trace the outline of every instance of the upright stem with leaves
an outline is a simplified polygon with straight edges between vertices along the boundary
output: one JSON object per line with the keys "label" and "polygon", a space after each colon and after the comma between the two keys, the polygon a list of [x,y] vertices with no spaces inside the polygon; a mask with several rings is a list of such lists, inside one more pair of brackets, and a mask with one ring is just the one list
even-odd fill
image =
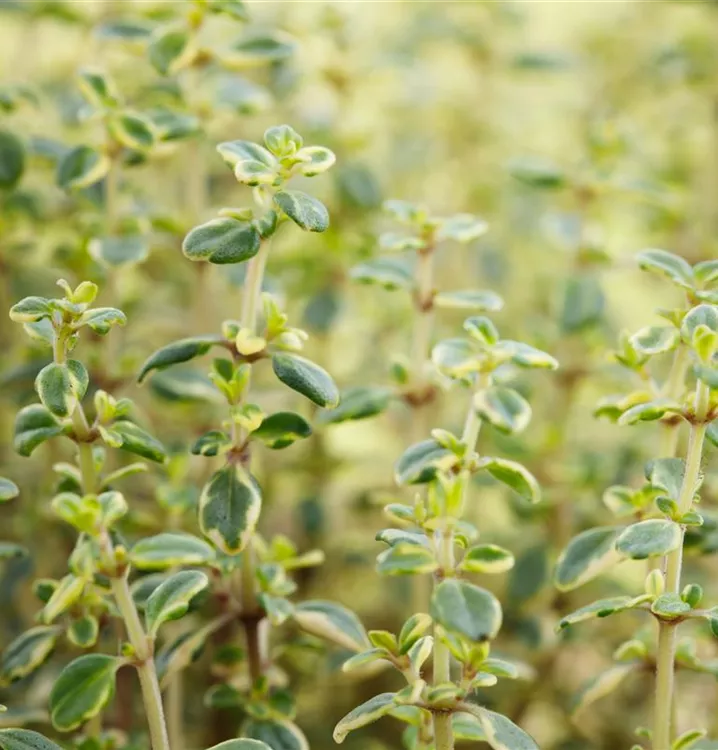
{"label": "upright stem with leaves", "polygon": [[[714,632],[718,632],[714,609],[701,608],[702,590],[696,583],[682,584],[684,540],[687,528],[698,529],[704,522],[696,507],[701,483],[701,465],[706,436],[716,443],[718,439],[712,424],[718,414],[716,354],[718,350],[718,308],[714,303],[718,281],[718,262],[706,261],[691,267],[684,259],[661,250],[650,250],[639,254],[639,267],[668,279],[686,294],[686,303],[682,308],[658,310],[668,324],[647,327],[630,336],[624,334],[615,359],[638,376],[639,390],[622,397],[604,401],[597,412],[626,425],[661,419],[660,454],[645,466],[646,484],[638,490],[623,486],[608,488],[603,501],[620,518],[639,518],[628,526],[591,529],[577,536],[563,552],[556,568],[556,583],[561,590],[569,590],[583,584],[623,559],[661,559],[661,567],[649,571],[643,594],[635,597],[617,597],[591,603],[562,619],[560,629],[593,617],[634,609],[648,611],[658,623],[654,658],[650,653],[653,645],[638,636],[615,651],[619,664],[591,682],[577,704],[584,707],[617,687],[622,677],[647,666],[655,666],[655,694],[651,748],[657,750],[686,747],[706,733],[694,728],[678,736],[674,721],[676,702],[674,673],[677,658],[678,626],[685,621],[707,619]],[[672,352],[672,360],[664,385],[656,385],[651,359]],[[677,458],[678,428],[682,422],[690,427],[685,458]],[[701,671],[700,660],[694,660],[696,670]],[[693,384],[687,393],[688,375]]]}
{"label": "upright stem with leaves", "polygon": [[[493,544],[475,544],[479,530],[464,518],[471,476],[483,470],[530,502],[538,501],[540,492],[535,478],[521,464],[502,458],[477,455],[476,446],[482,422],[506,433],[520,432],[528,425],[532,411],[527,401],[513,388],[493,382],[497,368],[516,372],[522,368],[554,368],[558,365],[551,356],[524,343],[501,339],[494,325],[485,317],[471,317],[464,322],[467,337],[448,339],[437,344],[432,353],[433,364],[442,376],[470,388],[470,400],[461,436],[444,429],[431,430],[431,437],[409,447],[396,464],[396,481],[402,485],[426,485],[426,496],[417,495],[414,507],[393,502],[384,509],[399,528],[383,529],[376,538],[389,546],[377,558],[377,571],[384,575],[432,575],[434,583],[429,613],[413,613],[397,636],[387,631],[371,631],[369,635],[373,648],[353,657],[343,665],[347,672],[373,662],[387,662],[403,675],[408,685],[396,692],[380,694],[352,711],[335,727],[334,738],[340,743],[348,733],[389,713],[411,725],[405,733],[405,743],[408,748],[451,750],[456,739],[469,739],[479,733],[496,750],[506,748],[507,735],[524,749],[538,748],[532,738],[507,718],[475,703],[472,694],[477,688],[494,685],[500,677],[518,677],[516,665],[490,656],[490,643],[501,629],[502,605],[491,592],[465,579],[473,573],[501,573],[511,568],[515,559],[509,551]],[[433,654],[433,678],[430,685],[422,677],[423,666]],[[451,672],[454,661],[461,667],[456,678]]]}
{"label": "upright stem with leaves", "polygon": [[122,658],[88,653],[69,664],[58,678],[50,697],[50,716],[56,729],[68,732],[89,721],[94,729],[101,728],[101,713],[111,696],[117,671],[126,664],[137,668],[153,750],[169,750],[160,689],[153,656],[155,631],[145,632],[128,585],[129,564],[127,550],[113,541],[113,528],[129,509],[122,495],[110,488],[113,483],[136,468],[101,476],[106,451],[100,445],[127,450],[160,463],[167,457],[161,445],[126,417],[132,405],[128,400],[117,401],[103,391],[95,391],[94,402],[96,417],[90,422],[81,403],[91,383],[83,363],[68,357],[85,326],[104,336],[112,326],[126,324],[125,314],[115,308],[91,308],[98,287],[86,281],[73,290],[64,280],[60,282],[66,296],[62,299],[28,297],[11,308],[11,318],[33,329],[46,331],[54,361],[41,370],[34,385],[42,403],[22,409],[16,421],[15,445],[21,455],[29,455],[42,441],[65,434],[76,443],[77,467],[67,469],[77,491],[63,491],[52,500],[53,511],[64,521],[74,526],[80,535],[69,563],[70,573],[56,584],[41,614],[41,621],[49,625],[64,615],[72,614],[76,619],[70,623],[71,641],[83,648],[92,648],[98,639],[99,615],[107,609],[94,578],[102,574],[110,581],[110,592],[130,639]]}
{"label": "upright stem with leaves", "polygon": [[223,663],[226,678],[212,689],[206,699],[210,706],[226,706],[229,696],[245,715],[241,730],[246,737],[259,739],[279,733],[301,746],[307,745],[300,728],[294,723],[295,705],[274,677],[275,650],[270,640],[270,626],[278,627],[291,620],[304,629],[357,651],[367,643],[364,630],[351,612],[330,602],[291,602],[288,597],[296,590],[290,571],[322,563],[323,555],[317,550],[301,555],[289,539],[279,536],[267,541],[257,532],[262,503],[262,488],[251,472],[254,447],[259,443],[278,450],[312,434],[310,423],[297,413],[284,411],[267,414],[254,400],[260,396],[256,371],[269,362],[277,379],[321,408],[336,407],[340,396],[330,376],[319,366],[298,354],[308,335],[291,325],[274,298],[261,290],[273,239],[284,224],[294,224],[308,232],[324,232],[330,223],[327,210],[319,200],[286,184],[297,176],[311,177],[324,172],[335,162],[332,152],[320,146],[304,146],[301,136],[286,124],[265,131],[263,144],[239,140],[220,144],[217,149],[240,183],[254,188],[255,206],[223,209],[219,217],[192,229],[183,242],[183,252],[190,260],[217,264],[247,263],[240,318],[223,322],[221,335],[203,335],[171,343],[151,355],[141,370],[140,379],[157,370],[201,356],[213,347],[232,358],[215,358],[210,377],[227,402],[229,415],[220,428],[198,437],[191,452],[211,458],[221,455],[222,463],[202,490],[199,506],[199,528],[216,549],[217,595],[222,597],[230,621],[239,623],[244,633],[244,655],[231,664]]}

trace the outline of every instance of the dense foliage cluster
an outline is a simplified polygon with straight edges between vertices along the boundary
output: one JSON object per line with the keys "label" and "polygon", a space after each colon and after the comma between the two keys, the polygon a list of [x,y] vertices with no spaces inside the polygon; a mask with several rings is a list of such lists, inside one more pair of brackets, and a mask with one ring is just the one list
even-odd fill
{"label": "dense foliage cluster", "polygon": [[0,750],[326,750],[342,742],[347,748],[445,750],[471,745],[499,750],[715,750],[718,746],[718,609],[714,570],[718,539],[714,453],[718,443],[718,157],[716,4],[660,3],[647,16],[639,0],[566,6],[551,2],[291,3],[230,0],[0,1],[0,233],[2,380],[0,404],[0,603]]}

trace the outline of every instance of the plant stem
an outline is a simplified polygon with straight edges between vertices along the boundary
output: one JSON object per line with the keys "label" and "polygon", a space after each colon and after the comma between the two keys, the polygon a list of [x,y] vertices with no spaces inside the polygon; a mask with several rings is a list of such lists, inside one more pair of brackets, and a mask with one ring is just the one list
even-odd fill
{"label": "plant stem", "polygon": [[[411,346],[411,376],[412,384],[418,392],[423,388],[425,367],[430,352],[433,324],[434,260],[434,246],[431,242],[428,246],[418,252],[414,280],[415,285],[414,312]],[[421,398],[418,403],[413,403],[410,411],[409,436],[410,442],[418,442],[426,437],[428,406]],[[413,612],[425,611],[429,596],[428,586],[425,577],[417,576],[410,580],[410,595]]]}
{"label": "plant stem", "polygon": [[[411,348],[411,373],[414,386],[421,387],[424,383],[424,370],[430,349],[433,323],[434,265],[434,244],[430,244],[418,252],[416,269],[414,278],[415,290],[414,302],[415,312],[413,324]],[[414,428],[413,439],[418,440],[424,437],[422,420],[418,418],[419,406],[413,410],[412,420]]]}
{"label": "plant stem", "polygon": [[[260,623],[255,616],[258,610],[256,585],[254,551],[251,538],[242,553],[241,592],[243,622],[250,672],[253,681],[261,677],[263,665],[265,661],[263,640],[260,636]],[[244,284],[242,306],[241,323],[242,327],[256,333],[263,279],[271,242],[263,241],[257,254],[250,260]],[[250,387],[248,382],[246,389]]]}
{"label": "plant stem", "polygon": [[[656,684],[654,713],[653,746],[654,750],[667,750],[671,746],[675,659],[677,636],[677,624],[661,621],[659,627],[656,669]],[[709,388],[699,380],[695,396],[695,407],[696,423],[691,426],[684,473],[678,504],[679,513],[684,514],[691,509],[699,478],[704,439],[707,427],[705,420],[709,402]],[[665,562],[666,593],[679,594],[683,553],[683,537],[685,530],[681,526],[681,540],[677,549],[668,555]]]}
{"label": "plant stem", "polygon": [[170,746],[165,721],[160,688],[153,657],[153,647],[141,624],[135,604],[130,591],[126,573],[111,579],[111,586],[118,609],[124,621],[129,640],[135,651],[137,660],[137,667],[151,740],[152,750],[170,750]]}
{"label": "plant stem", "polygon": [[256,328],[259,311],[259,302],[267,259],[270,247],[270,242],[265,240],[261,243],[259,251],[248,263],[247,274],[244,283],[241,322],[242,327],[248,328],[254,333]]}
{"label": "plant stem", "polygon": [[[437,557],[442,577],[452,577],[454,568],[454,546],[453,529],[449,527],[440,531]],[[435,631],[434,654],[434,685],[451,682],[451,653]],[[435,750],[453,750],[454,742],[451,713],[433,713]],[[461,441],[467,449],[467,453],[474,451],[481,427],[481,421],[474,408],[474,393],[472,392]],[[459,477],[462,506],[470,478],[469,470],[463,469]],[[482,379],[480,387],[484,387],[487,383]]]}
{"label": "plant stem", "polygon": [[184,717],[183,713],[184,695],[184,688],[183,673],[179,672],[173,675],[166,688],[167,717],[168,731],[171,750],[183,750],[184,746]]}
{"label": "plant stem", "polygon": [[[671,399],[676,399],[680,397],[682,388],[684,384],[686,372],[689,364],[689,351],[683,344],[679,344],[671,368],[669,375],[661,394],[665,397]],[[663,424],[659,449],[660,457],[675,457],[679,433],[678,424]]]}

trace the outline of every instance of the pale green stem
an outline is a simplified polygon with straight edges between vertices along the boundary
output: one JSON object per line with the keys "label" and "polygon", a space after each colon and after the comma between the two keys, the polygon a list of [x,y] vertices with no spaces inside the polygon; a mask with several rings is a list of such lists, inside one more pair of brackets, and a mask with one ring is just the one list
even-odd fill
{"label": "pale green stem", "polygon": [[182,672],[178,672],[171,677],[166,690],[167,716],[168,729],[170,740],[170,747],[174,750],[183,750],[184,746],[184,684]]}
{"label": "pale green stem", "polygon": [[[434,251],[433,246],[429,246],[422,252],[418,253],[414,279],[415,287],[414,314],[411,344],[411,381],[419,389],[424,383],[424,371],[430,352],[433,323]],[[420,404],[412,407],[410,413],[409,437],[412,442],[418,442],[426,437],[427,427],[427,404]],[[429,593],[426,579],[422,576],[414,576],[410,582],[410,591],[412,611],[417,612],[425,611]]]}
{"label": "pale green stem", "polygon": [[[667,379],[661,395],[670,399],[678,399],[682,394],[682,389],[684,385],[686,372],[690,361],[688,348],[682,344],[679,344]],[[659,452],[661,457],[674,457],[676,453],[679,433],[679,425],[662,425]]]}
{"label": "pale green stem", "polygon": [[[434,659],[434,685],[451,682],[451,653],[435,632]],[[451,714],[434,713],[433,718],[435,746],[436,750],[454,750],[454,741]],[[453,532],[450,528],[441,532],[438,547],[438,561],[443,577],[452,577],[454,569],[454,545]],[[466,447],[469,453],[474,451],[481,427],[481,421],[474,408],[474,395],[472,392],[461,441]],[[459,478],[462,504],[466,493],[470,477],[469,471],[463,470]],[[480,387],[486,387],[483,379]]]}
{"label": "pale green stem", "polygon": [[[415,311],[412,335],[411,355],[412,379],[415,384],[421,386],[424,381],[423,375],[430,348],[433,319],[433,305],[434,265],[433,260],[434,256],[433,247],[429,247],[418,253],[414,280],[415,286]],[[417,437],[423,437],[423,433]]]}
{"label": "pale green stem", "polygon": [[165,721],[161,692],[153,657],[153,645],[143,629],[128,583],[127,574],[111,578],[111,586],[118,609],[124,621],[129,640],[135,652],[137,660],[137,668],[150,735],[152,750],[170,750],[170,746]]}
{"label": "pale green stem", "polygon": [[[656,670],[656,684],[654,714],[653,750],[668,750],[671,745],[675,660],[677,637],[677,625],[665,622],[659,622],[659,628]],[[682,515],[691,509],[697,484],[699,479],[704,439],[707,427],[705,420],[709,403],[709,389],[700,380],[696,388],[695,403],[696,423],[691,426],[685,466],[685,471],[678,501],[678,510]],[[681,540],[676,550],[667,556],[665,565],[666,585],[666,593],[680,594],[684,528],[681,528]]]}
{"label": "pale green stem", "polygon": [[265,269],[271,243],[265,240],[261,243],[259,251],[248,263],[248,267],[243,289],[243,298],[241,322],[242,327],[250,329],[254,334],[259,313],[259,304]]}
{"label": "pale green stem", "polygon": [[[241,323],[242,327],[256,334],[263,279],[271,243],[267,241],[263,241],[257,254],[250,260],[244,284]],[[244,614],[252,614],[257,608],[257,599],[254,550],[251,538],[242,554],[241,589],[242,610]],[[260,676],[262,666],[265,662],[264,639],[260,637],[259,623],[250,617],[244,622],[248,659],[253,680]],[[248,382],[245,393],[250,389]]]}

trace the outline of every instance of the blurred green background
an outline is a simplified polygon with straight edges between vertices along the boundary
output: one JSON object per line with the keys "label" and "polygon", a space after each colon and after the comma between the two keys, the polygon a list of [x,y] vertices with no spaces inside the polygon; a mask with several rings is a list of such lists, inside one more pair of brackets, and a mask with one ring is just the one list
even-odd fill
{"label": "blurred green background", "polygon": [[[673,291],[636,270],[631,255],[647,247],[664,247],[693,262],[718,256],[718,5],[712,2],[451,2],[248,2],[251,30],[280,29],[296,41],[292,56],[269,64],[233,66],[218,62],[163,78],[148,62],[142,40],[121,40],[106,31],[119,19],[148,25],[186,13],[189,2],[43,2],[0,2],[0,127],[19,136],[27,151],[22,179],[0,192],[0,297],[3,309],[27,294],[53,294],[56,278],[100,283],[100,304],[117,304],[128,314],[128,328],[82,346],[95,382],[136,400],[143,420],[174,452],[170,464],[131,481],[129,535],[188,523],[175,508],[194,502],[209,469],[207,459],[188,456],[188,446],[222,413],[198,364],[182,378],[159,375],[142,388],[133,381],[141,363],[155,348],[185,335],[216,330],[222,320],[239,314],[241,278],[233,267],[196,269],[179,251],[186,230],[224,206],[249,200],[213,151],[215,143],[230,139],[259,140],[266,126],[284,122],[337,153],[337,167],[315,184],[330,210],[332,226],[327,234],[286,233],[276,241],[269,267],[270,288],[284,300],[291,319],[311,333],[306,352],[333,374],[341,387],[386,382],[392,357],[408,353],[412,308],[406,293],[351,282],[351,267],[378,254],[377,236],[390,225],[380,209],[383,199],[400,198],[427,204],[438,215],[469,211],[487,219],[491,231],[470,246],[440,248],[437,288],[491,287],[504,296],[507,305],[494,319],[504,335],[543,347],[561,360],[561,370],[520,384],[534,405],[534,423],[520,439],[488,435],[502,453],[524,461],[544,485],[545,504],[531,510],[493,485],[472,487],[469,515],[487,540],[513,549],[519,560],[513,572],[487,580],[505,605],[505,627],[495,648],[531,665],[535,679],[488,692],[485,698],[527,729],[546,750],[630,747],[635,726],[649,723],[651,674],[633,678],[578,717],[570,715],[571,700],[583,683],[609,664],[611,652],[637,625],[630,614],[558,638],[552,629],[562,613],[600,595],[637,591],[645,568],[627,563],[585,589],[559,598],[550,585],[550,567],[572,533],[611,521],[599,498],[607,485],[638,480],[658,440],[651,425],[625,430],[591,415],[598,399],[626,388],[623,375],[607,356],[621,331],[656,322],[655,307],[671,307]],[[382,502],[393,494],[392,465],[407,444],[407,413],[398,407],[373,420],[326,427],[304,444],[260,459],[257,473],[265,489],[264,534],[286,533],[303,548],[322,547],[328,562],[302,577],[299,597],[335,598],[358,611],[367,627],[396,629],[412,609],[407,582],[382,579],[373,571]],[[49,358],[4,317],[0,318],[0,467],[23,489],[19,503],[0,509],[3,537],[27,544],[33,557],[4,564],[0,576],[0,642],[7,642],[30,623],[38,605],[31,593],[32,577],[60,577],[70,537],[47,510],[54,483],[50,465],[66,457],[56,445],[21,459],[11,450],[12,421],[17,407],[33,400],[32,379]],[[88,250],[102,223],[102,191],[68,194],[55,185],[55,161],[69,145],[101,143],[101,127],[84,116],[76,72],[85,65],[110,70],[128,101],[139,107],[169,106],[200,117],[199,133],[166,144],[122,171],[120,223],[146,239],[146,253],[109,264]],[[330,651],[295,660],[288,670],[300,696],[299,720],[314,750],[329,750],[334,723],[360,700],[396,685],[388,673],[360,682],[337,671],[343,655]],[[680,673],[681,723],[715,725],[715,676]],[[189,749],[202,747],[217,719],[201,705],[208,665],[200,661],[186,707]],[[45,672],[0,694],[0,701],[38,714],[52,680]],[[400,747],[401,726],[387,719],[347,739],[348,750]],[[465,397],[452,390],[432,405],[429,425],[458,428]],[[217,16],[203,30],[203,46],[223,51],[239,33],[236,26]],[[688,564],[714,594],[712,558],[696,554]],[[436,338],[459,331],[462,314],[438,314]],[[290,400],[266,383],[261,398],[274,408]],[[700,637],[697,646],[709,659],[717,655],[710,640]],[[60,652],[46,669],[51,676],[68,658]],[[703,498],[710,509],[717,485],[710,479]]]}

